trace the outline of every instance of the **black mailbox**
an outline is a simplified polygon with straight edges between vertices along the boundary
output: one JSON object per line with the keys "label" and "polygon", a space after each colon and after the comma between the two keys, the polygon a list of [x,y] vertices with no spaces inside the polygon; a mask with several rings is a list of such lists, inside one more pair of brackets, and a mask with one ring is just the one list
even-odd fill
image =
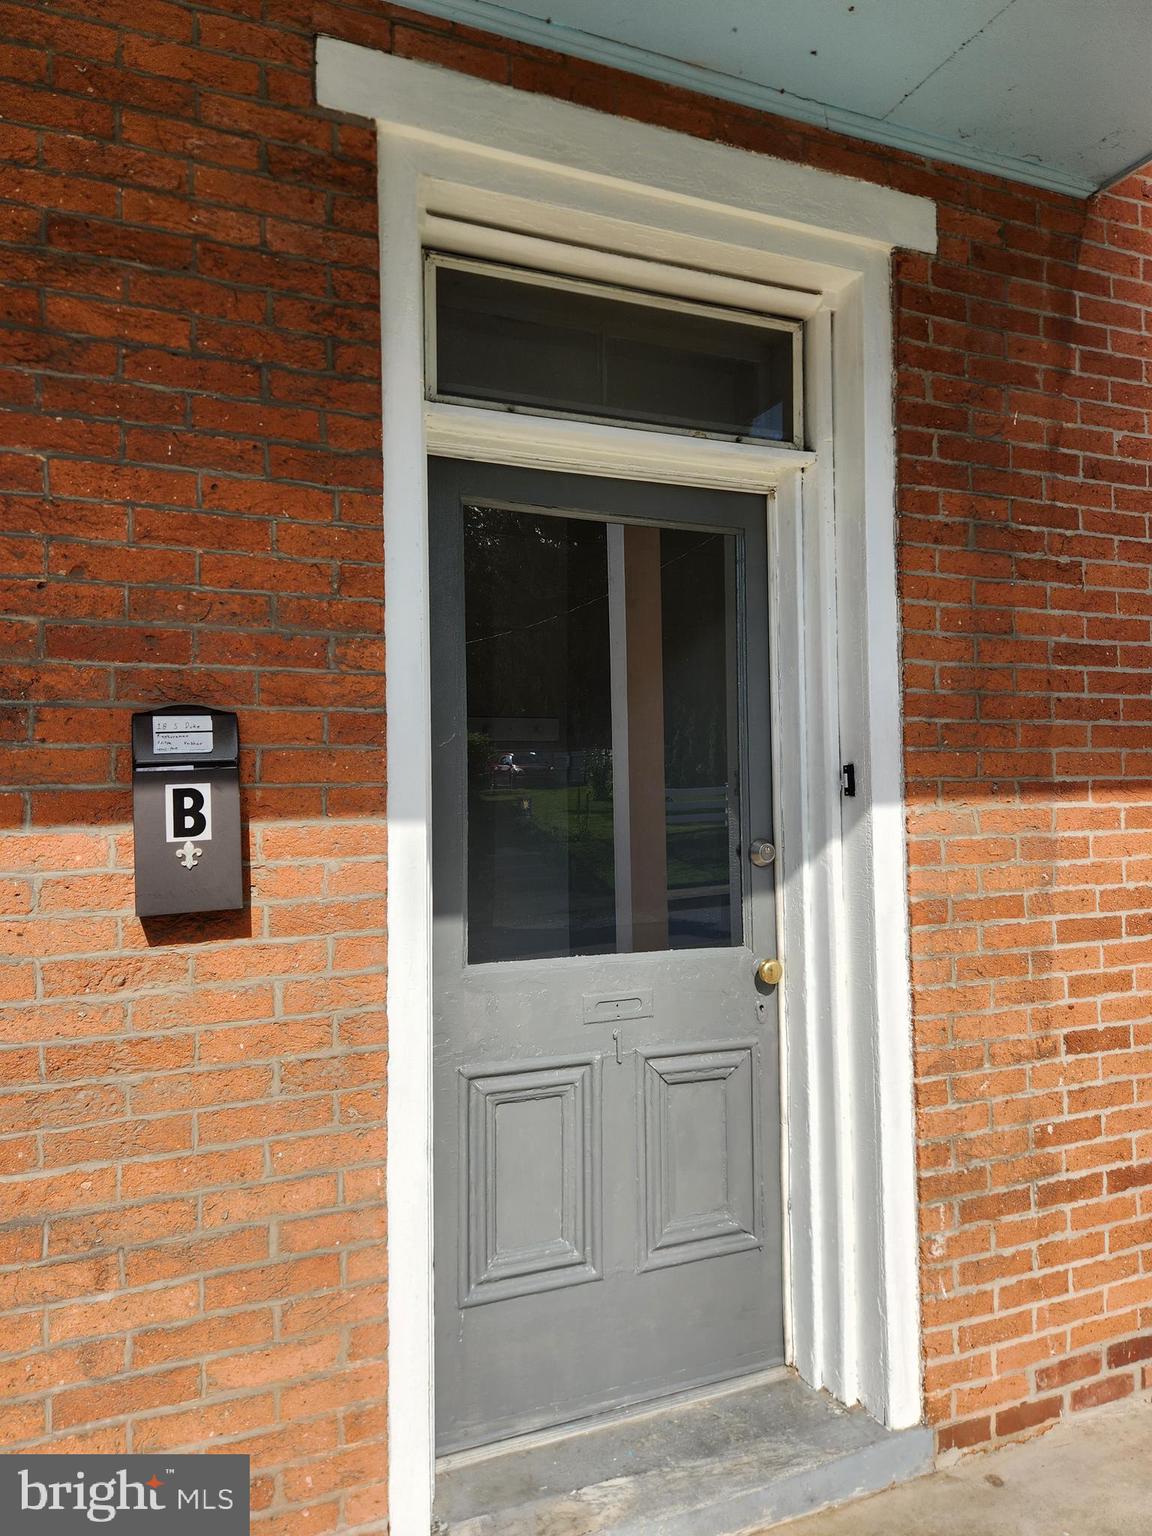
{"label": "black mailbox", "polygon": [[236,909],[243,905],[237,716],[230,712],[194,706],[171,706],[135,714],[132,723],[136,913],[145,916]]}

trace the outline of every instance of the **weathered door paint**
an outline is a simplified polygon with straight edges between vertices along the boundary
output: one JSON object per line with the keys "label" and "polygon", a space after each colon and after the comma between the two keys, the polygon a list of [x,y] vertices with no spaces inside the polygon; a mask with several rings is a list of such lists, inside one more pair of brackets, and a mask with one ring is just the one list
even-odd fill
{"label": "weathered door paint", "polygon": [[433,459],[430,471],[434,827],[436,1404],[438,1451],[455,1450],[754,1371],[783,1360],[778,1055],[775,993],[756,982],[756,960],[775,955],[774,867],[750,864],[750,841],[771,836],[765,499],[752,496]]}

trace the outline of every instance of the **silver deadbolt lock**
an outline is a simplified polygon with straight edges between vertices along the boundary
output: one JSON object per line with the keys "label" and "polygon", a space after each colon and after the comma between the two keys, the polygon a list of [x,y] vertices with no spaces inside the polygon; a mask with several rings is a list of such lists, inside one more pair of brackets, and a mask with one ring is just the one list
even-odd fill
{"label": "silver deadbolt lock", "polygon": [[770,841],[763,839],[755,839],[751,844],[749,852],[750,862],[756,867],[767,867],[774,862],[776,855],[775,847]]}

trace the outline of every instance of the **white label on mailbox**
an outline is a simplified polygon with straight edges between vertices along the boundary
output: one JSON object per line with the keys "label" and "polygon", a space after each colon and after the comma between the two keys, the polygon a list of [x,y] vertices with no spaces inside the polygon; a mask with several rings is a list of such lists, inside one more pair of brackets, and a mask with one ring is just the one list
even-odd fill
{"label": "white label on mailbox", "polygon": [[207,783],[178,783],[164,786],[166,841],[171,842],[204,842],[212,840],[211,786]]}
{"label": "white label on mailbox", "polygon": [[153,751],[157,754],[177,754],[210,752],[213,746],[213,721],[210,715],[170,715],[152,717]]}

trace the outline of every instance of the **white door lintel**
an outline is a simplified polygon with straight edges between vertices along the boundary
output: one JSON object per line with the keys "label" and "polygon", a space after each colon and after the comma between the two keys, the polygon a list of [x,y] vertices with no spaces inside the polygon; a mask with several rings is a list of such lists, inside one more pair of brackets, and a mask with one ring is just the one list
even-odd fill
{"label": "white door lintel", "polygon": [[[389,1141],[390,1507],[394,1536],[427,1536],[434,1474],[432,1329],[430,719],[426,454],[480,455],[487,436],[495,458],[604,473],[656,473],[663,452],[680,456],[660,478],[776,490],[769,524],[775,689],[773,726],[789,783],[777,806],[781,869],[782,1007],[789,1356],[803,1378],[899,1429],[921,1418],[916,1199],[895,555],[895,460],[892,411],[891,249],[935,249],[935,208],[927,200],[621,119],[321,37],[316,58],[320,105],[377,120],[379,132],[386,621],[388,714]],[[656,262],[684,298],[792,290],[805,323],[807,451],[772,451],[755,462],[735,443],[693,449],[691,440],[586,423],[500,419],[494,413],[424,401],[422,243],[451,220],[454,248],[490,259],[533,251],[533,265],[635,282],[636,262]],[[840,798],[841,760],[855,762],[857,798]]]}
{"label": "white door lintel", "polygon": [[633,185],[667,199],[709,204],[768,223],[838,235],[887,250],[897,246],[932,252],[936,245],[935,206],[930,200],[846,177],[673,132],[321,36],[317,46],[318,103],[375,120],[411,138],[458,149],[469,146],[483,153],[559,171],[564,177]]}

